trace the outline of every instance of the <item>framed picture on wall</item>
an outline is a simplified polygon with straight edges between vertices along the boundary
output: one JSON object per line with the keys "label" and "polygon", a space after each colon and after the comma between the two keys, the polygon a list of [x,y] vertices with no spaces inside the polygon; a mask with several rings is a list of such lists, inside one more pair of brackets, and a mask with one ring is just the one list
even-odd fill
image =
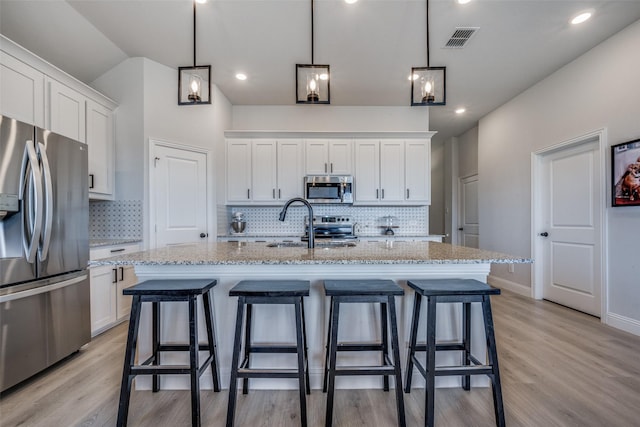
{"label": "framed picture on wall", "polygon": [[612,181],[613,185],[612,194],[612,206],[640,206],[640,139],[635,140],[615,145],[611,147],[612,151]]}

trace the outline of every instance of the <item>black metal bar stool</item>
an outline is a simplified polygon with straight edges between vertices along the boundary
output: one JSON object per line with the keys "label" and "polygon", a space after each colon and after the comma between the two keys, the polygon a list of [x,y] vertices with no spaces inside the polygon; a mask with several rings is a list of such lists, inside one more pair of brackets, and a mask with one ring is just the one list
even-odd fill
{"label": "black metal bar stool", "polygon": [[[331,298],[330,317],[325,358],[325,366],[323,392],[328,391],[325,426],[332,426],[335,376],[373,375],[384,375],[384,392],[389,390],[389,375],[393,375],[395,379],[396,400],[398,423],[401,427],[406,426],[403,395],[395,303],[395,296],[404,296],[404,290],[391,280],[324,280],[325,294]],[[340,309],[340,305],[346,303],[380,303],[381,323],[381,343],[338,343],[338,329]],[[338,351],[381,351],[382,363],[378,366],[358,366],[336,367],[336,359]],[[391,328],[391,346],[393,354],[393,361],[389,356],[387,312]]]}
{"label": "black metal bar stool", "polygon": [[[310,282],[303,280],[246,280],[240,282],[230,290],[229,295],[239,297],[238,302],[229,394],[227,418],[227,427],[233,427],[234,421],[238,378],[243,378],[243,395],[248,393],[248,378],[299,378],[300,410],[301,426],[307,426],[306,403],[306,394],[310,394],[306,333],[304,311],[303,296],[309,296]],[[296,321],[296,345],[252,345],[251,338],[252,308],[253,304],[294,304]],[[252,353],[297,353],[297,369],[250,369],[250,357]],[[242,330],[245,304],[247,308],[246,313],[244,344],[244,359],[240,364],[240,357],[242,342]]]}
{"label": "black metal bar stool", "polygon": [[[149,280],[123,290],[123,294],[133,296],[118,410],[117,426],[124,426],[127,422],[132,380],[137,375],[153,375],[153,392],[159,391],[159,375],[170,374],[189,374],[191,383],[192,426],[200,426],[199,379],[208,366],[211,366],[214,391],[220,391],[218,362],[210,291],[218,281],[209,279],[190,279],[188,280]],[[180,301],[189,302],[189,344],[162,344],[160,337],[160,311],[159,302]],[[152,302],[152,355],[139,365],[135,365],[135,357],[142,302]],[[189,351],[189,365],[160,365],[160,354],[164,351]],[[197,298],[202,295],[207,333],[208,345],[199,345],[198,336]],[[199,351],[208,351],[209,355],[201,367],[199,364]]]}
{"label": "black metal bar stool", "polygon": [[[505,420],[496,345],[490,300],[490,295],[500,295],[500,290],[474,279],[430,279],[428,280],[410,280],[406,282],[415,292],[409,351],[406,371],[405,392],[410,393],[412,373],[414,364],[426,381],[426,403],[425,426],[434,426],[434,384],[436,376],[463,376],[462,386],[466,390],[470,390],[470,375],[488,375],[492,382],[492,386],[496,426],[505,426]],[[436,343],[436,307],[438,303],[463,303],[463,338],[461,343]],[[481,302],[487,346],[488,364],[484,364],[471,354],[471,324],[470,315],[472,302]],[[463,351],[463,366],[435,367],[435,351]],[[417,334],[422,296],[427,298],[428,307],[425,344],[417,344]],[[415,351],[426,352],[426,366],[422,366],[415,356]]]}

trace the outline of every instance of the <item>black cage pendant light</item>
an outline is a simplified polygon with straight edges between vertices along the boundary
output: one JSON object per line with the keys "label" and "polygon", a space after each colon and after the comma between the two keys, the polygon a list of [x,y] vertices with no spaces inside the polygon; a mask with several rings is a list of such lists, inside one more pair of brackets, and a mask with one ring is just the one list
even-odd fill
{"label": "black cage pendant light", "polygon": [[320,65],[314,64],[314,0],[311,0],[311,64],[296,64],[296,103],[301,104],[330,104],[330,76],[329,65]]}
{"label": "black cage pendant light", "polygon": [[186,105],[211,104],[211,65],[204,65],[198,66],[196,59],[196,0],[194,0],[193,5],[193,66],[185,67],[179,67],[178,98],[178,105]]}
{"label": "black cage pendant light", "polygon": [[429,0],[426,0],[426,45],[427,67],[412,67],[410,76],[411,84],[411,106],[417,106],[446,105],[446,67],[430,67],[429,54]]}

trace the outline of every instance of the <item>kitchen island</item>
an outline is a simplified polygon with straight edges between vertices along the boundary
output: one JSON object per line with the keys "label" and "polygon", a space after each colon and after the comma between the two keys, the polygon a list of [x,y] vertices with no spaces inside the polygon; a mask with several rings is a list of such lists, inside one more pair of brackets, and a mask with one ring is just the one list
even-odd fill
{"label": "kitchen island", "polygon": [[[309,352],[309,364],[312,389],[321,388],[329,303],[323,292],[322,283],[323,279],[377,278],[392,279],[405,289],[405,295],[397,300],[401,361],[404,368],[413,296],[406,284],[406,279],[447,278],[469,278],[486,281],[492,263],[531,263],[530,259],[493,252],[435,242],[398,242],[390,240],[383,242],[360,242],[354,247],[268,247],[266,243],[227,242],[186,244],[128,254],[92,262],[92,265],[134,265],[139,280],[164,279],[212,278],[218,281],[213,293],[220,368],[223,387],[228,387],[237,299],[228,297],[229,289],[243,279],[302,279],[311,281],[310,296],[304,301]],[[255,309],[252,335],[258,342],[285,343],[294,341],[294,313],[292,307],[262,306]],[[341,312],[340,341],[379,339],[379,311],[369,304],[354,304]],[[162,309],[162,338],[164,342],[185,342],[187,338],[187,308],[179,303],[165,303]],[[459,305],[443,304],[438,306],[438,340],[459,340],[461,332],[461,311]],[[485,342],[480,308],[472,306],[472,352],[482,360],[485,353]],[[138,359],[143,360],[150,354],[151,342],[150,307],[143,307],[140,331]],[[252,358],[252,366],[290,367],[295,365],[295,355],[261,355]],[[381,387],[382,379],[373,377],[340,377],[335,385],[342,388]],[[378,364],[380,355],[373,353],[347,353],[338,359],[338,364]],[[295,380],[260,379],[251,381],[251,387],[268,389],[281,388],[298,388]],[[189,388],[188,377],[164,376],[161,388],[174,389]],[[457,352],[438,353],[437,364],[458,364],[461,358]],[[162,357],[162,364],[186,363],[187,355],[168,353]],[[437,386],[453,386],[460,383],[456,377],[439,377]],[[150,389],[150,378],[139,377],[135,386],[139,389]],[[211,388],[211,375],[203,375],[202,387]],[[202,308],[200,306],[200,336],[204,337]],[[414,386],[422,387],[421,375],[414,375]],[[477,384],[486,384],[483,378],[474,378]],[[419,336],[425,336],[423,324]]]}

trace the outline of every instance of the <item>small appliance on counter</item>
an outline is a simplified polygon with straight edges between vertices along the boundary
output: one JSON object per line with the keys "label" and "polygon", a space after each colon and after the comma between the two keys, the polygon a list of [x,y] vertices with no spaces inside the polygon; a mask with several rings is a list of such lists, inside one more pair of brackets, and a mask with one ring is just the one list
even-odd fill
{"label": "small appliance on counter", "polygon": [[[342,215],[340,216],[314,216],[313,219],[314,237],[317,241],[319,239],[346,240],[351,240],[358,239],[354,232],[354,228],[355,224],[353,220],[350,216]],[[308,215],[305,218],[305,229],[307,228],[309,221]],[[308,239],[308,232],[300,240],[307,241]]]}
{"label": "small appliance on counter", "polygon": [[246,223],[244,218],[244,214],[241,212],[235,212],[232,217],[231,225],[231,229],[233,234],[243,234],[246,227]]}
{"label": "small appliance on counter", "polygon": [[393,229],[395,228],[399,228],[398,223],[398,218],[393,216],[385,216],[381,218],[381,224],[379,227],[383,229],[383,234],[389,236],[393,236],[395,233]]}

